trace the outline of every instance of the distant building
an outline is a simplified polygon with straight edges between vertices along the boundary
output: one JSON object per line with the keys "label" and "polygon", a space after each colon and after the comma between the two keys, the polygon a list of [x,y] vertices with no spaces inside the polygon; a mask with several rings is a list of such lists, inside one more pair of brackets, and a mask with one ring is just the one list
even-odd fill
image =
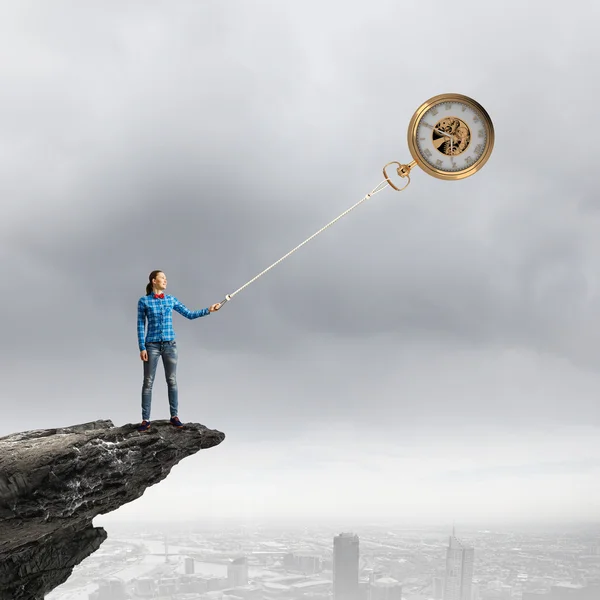
{"label": "distant building", "polygon": [[443,596],[444,580],[442,577],[434,577],[432,581],[432,592],[434,600],[443,600]]}
{"label": "distant building", "polygon": [[227,578],[229,587],[240,587],[248,585],[248,561],[246,557],[241,557],[234,560],[228,565],[227,574]]}
{"label": "distant building", "polygon": [[313,574],[320,573],[323,569],[323,563],[321,557],[310,552],[295,552],[293,553],[288,553],[284,556],[283,565],[287,570],[296,571],[307,574]]}
{"label": "distant building", "polygon": [[99,589],[88,596],[90,600],[128,600],[125,584],[122,580],[115,578],[110,579],[102,580],[99,584]]}
{"label": "distant building", "polygon": [[194,574],[195,570],[194,561],[194,559],[190,557],[186,557],[185,560],[185,574],[187,575]]}
{"label": "distant building", "polygon": [[454,528],[452,534],[449,538],[449,545],[447,549],[446,562],[446,571],[443,600],[472,600],[472,586],[474,563],[474,548],[466,545],[456,537]]}
{"label": "distant building", "polygon": [[283,560],[283,564],[284,568],[289,569],[294,569],[295,567],[295,557],[294,553],[290,552],[284,555]]}
{"label": "distant building", "polygon": [[333,560],[333,600],[359,600],[359,539],[357,535],[350,533],[342,533],[334,537]]}
{"label": "distant building", "polygon": [[389,577],[377,579],[371,584],[370,594],[371,600],[402,600],[402,585],[396,580]]}
{"label": "distant building", "polygon": [[157,591],[159,596],[163,596],[174,595],[178,593],[178,579],[175,577],[163,577],[158,580],[157,585]]}
{"label": "distant building", "polygon": [[156,591],[156,587],[155,583],[153,579],[148,577],[142,577],[135,580],[135,594],[142,597],[147,596],[154,596]]}

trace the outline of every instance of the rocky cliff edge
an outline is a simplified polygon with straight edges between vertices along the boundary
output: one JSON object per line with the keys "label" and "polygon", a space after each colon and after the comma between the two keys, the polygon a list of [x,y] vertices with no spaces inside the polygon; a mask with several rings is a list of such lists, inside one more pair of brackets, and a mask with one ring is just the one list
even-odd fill
{"label": "rocky cliff edge", "polygon": [[107,536],[105,529],[92,526],[94,516],[108,513],[141,496],[147,488],[163,480],[181,459],[219,444],[226,438],[223,433],[195,423],[187,423],[183,429],[176,429],[167,421],[153,421],[151,431],[139,433],[133,423],[116,428],[109,419],[61,428],[22,432],[0,438],[0,600],[42,600],[47,593],[67,580],[75,566],[99,548]]}

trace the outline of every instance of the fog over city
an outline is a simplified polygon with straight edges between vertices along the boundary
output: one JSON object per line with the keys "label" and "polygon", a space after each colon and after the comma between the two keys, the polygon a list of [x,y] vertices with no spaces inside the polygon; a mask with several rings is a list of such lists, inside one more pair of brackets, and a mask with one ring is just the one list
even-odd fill
{"label": "fog over city", "polygon": [[46,600],[123,600],[131,598],[174,598],[178,600],[198,600],[247,598],[287,600],[309,598],[322,600],[596,600],[600,593],[600,527],[596,525],[530,527],[513,525],[497,529],[453,527],[448,533],[437,527],[412,527],[389,523],[385,525],[361,525],[350,530],[315,524],[302,527],[254,521],[225,523],[189,522],[184,526],[156,524],[142,532],[131,525],[113,525],[111,536],[96,553],[78,566],[70,580],[48,596]]}

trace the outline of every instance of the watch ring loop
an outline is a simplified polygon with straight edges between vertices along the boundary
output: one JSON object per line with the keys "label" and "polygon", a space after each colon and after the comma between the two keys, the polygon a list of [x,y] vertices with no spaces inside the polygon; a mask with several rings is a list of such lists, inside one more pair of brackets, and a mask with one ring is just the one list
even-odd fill
{"label": "watch ring loop", "polygon": [[[410,165],[403,165],[396,161],[392,161],[384,166],[383,171],[384,176],[387,182],[391,187],[397,191],[401,191],[405,189],[410,183]],[[388,166],[393,164],[398,165],[397,172],[398,175],[403,178],[407,178],[407,182],[404,186],[400,188],[395,185],[388,176],[386,170]]]}

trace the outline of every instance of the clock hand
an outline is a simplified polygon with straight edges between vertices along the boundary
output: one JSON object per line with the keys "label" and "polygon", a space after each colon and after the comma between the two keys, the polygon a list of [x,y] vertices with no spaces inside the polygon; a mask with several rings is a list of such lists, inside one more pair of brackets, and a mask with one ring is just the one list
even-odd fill
{"label": "clock hand", "polygon": [[448,140],[446,138],[442,137],[439,138],[433,141],[433,144],[436,149],[439,149],[442,144],[447,143]]}

